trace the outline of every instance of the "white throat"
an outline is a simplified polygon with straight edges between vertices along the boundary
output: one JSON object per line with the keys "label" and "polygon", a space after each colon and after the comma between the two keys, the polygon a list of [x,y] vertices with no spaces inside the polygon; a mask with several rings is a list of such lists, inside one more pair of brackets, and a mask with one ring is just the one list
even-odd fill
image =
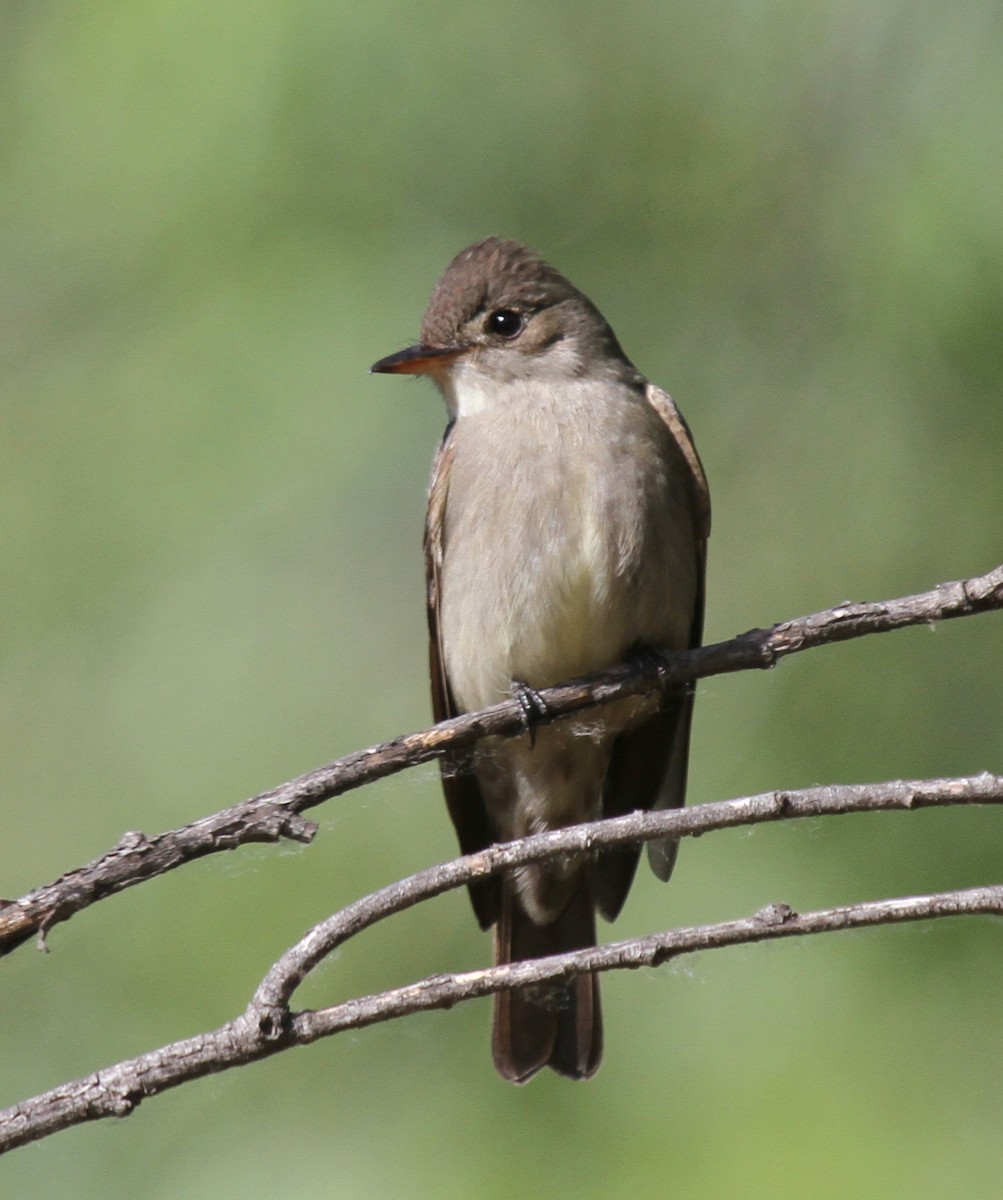
{"label": "white throat", "polygon": [[476,415],[506,402],[506,393],[514,384],[508,381],[498,381],[465,361],[454,365],[450,371],[441,379],[440,384],[450,415],[455,418]]}
{"label": "white throat", "polygon": [[490,358],[484,356],[456,361],[438,380],[451,416],[456,417],[471,416],[498,407],[514,407],[540,397],[541,391],[552,393],[581,385],[581,357],[568,341],[550,345],[544,353],[529,356],[510,349]]}

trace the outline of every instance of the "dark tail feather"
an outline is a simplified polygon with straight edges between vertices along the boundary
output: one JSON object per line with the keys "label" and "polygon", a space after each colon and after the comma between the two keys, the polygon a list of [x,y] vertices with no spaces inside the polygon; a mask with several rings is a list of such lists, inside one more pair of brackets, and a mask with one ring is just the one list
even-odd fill
{"label": "dark tail feather", "polygon": [[[545,1065],[570,1078],[587,1079],[598,1069],[602,1055],[602,1027],[598,977],[581,974],[572,980],[518,989],[496,994],[492,1045],[495,1065],[502,1077],[513,1083],[525,1083]],[[503,884],[501,911],[495,934],[495,959],[498,964],[559,954],[595,946],[595,919],[588,883],[583,873],[567,906],[556,920],[547,926],[535,926],[514,898],[510,883]]]}

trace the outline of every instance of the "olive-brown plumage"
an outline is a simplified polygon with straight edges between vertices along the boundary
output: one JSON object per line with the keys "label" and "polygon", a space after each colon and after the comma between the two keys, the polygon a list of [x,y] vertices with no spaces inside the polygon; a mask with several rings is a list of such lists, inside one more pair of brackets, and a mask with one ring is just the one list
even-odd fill
{"label": "olive-brown plumage", "polygon": [[[636,371],[597,308],[556,270],[518,242],[489,237],[458,254],[436,285],[422,324],[420,344],[375,363],[374,371],[429,375],[444,394],[451,419],[433,468],[426,527],[427,587],[433,708],[437,720],[497,703],[519,689],[539,689],[622,661],[640,650],[681,650],[700,643],[710,496],[689,431],[671,399]],[[464,853],[532,833],[641,809],[684,803],[692,690],[662,700],[632,697],[575,719],[542,726],[518,739],[485,739],[463,771],[444,763],[443,784],[450,813]],[[611,920],[619,913],[635,871],[639,849],[625,848],[553,863],[534,865],[470,886],[472,903],[482,927],[494,926],[496,962],[553,955],[595,944],[595,909]],[[521,1083],[545,1065],[574,1078],[588,1078],[603,1054],[598,980],[584,974],[565,986],[518,989],[496,996],[493,1053],[500,1074]],[[667,880],[676,847],[662,842],[648,852],[656,874]]]}

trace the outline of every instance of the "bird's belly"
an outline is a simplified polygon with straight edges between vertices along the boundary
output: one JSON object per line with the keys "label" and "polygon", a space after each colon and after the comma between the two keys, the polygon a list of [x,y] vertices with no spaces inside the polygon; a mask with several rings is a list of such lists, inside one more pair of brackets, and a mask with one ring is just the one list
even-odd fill
{"label": "bird's belly", "polygon": [[502,409],[459,419],[452,434],[455,451],[447,497],[439,617],[446,670],[457,706],[469,712],[508,696],[513,679],[540,688],[620,662],[637,643],[672,648],[687,645],[697,584],[686,480],[674,466],[670,434],[652,409],[629,394],[603,393],[601,402],[580,409],[548,399],[512,414]]}
{"label": "bird's belly", "polygon": [[505,654],[509,676],[539,688],[619,662],[632,640],[630,605],[619,584],[615,565],[584,513],[553,539],[558,545],[546,561],[537,555],[499,580],[497,599],[505,635]]}
{"label": "bird's belly", "polygon": [[[670,646],[678,641],[674,611],[690,612],[689,599],[678,609],[672,576],[680,583],[664,544],[617,533],[616,520],[638,524],[628,505],[616,516],[599,511],[589,498],[564,491],[535,504],[530,514],[507,513],[502,536],[478,537],[477,531],[457,532],[445,558],[440,616],[447,673],[457,702],[465,711],[484,707],[508,696],[513,679],[538,689],[621,662],[635,643]],[[466,536],[472,540],[466,545],[456,543]]]}

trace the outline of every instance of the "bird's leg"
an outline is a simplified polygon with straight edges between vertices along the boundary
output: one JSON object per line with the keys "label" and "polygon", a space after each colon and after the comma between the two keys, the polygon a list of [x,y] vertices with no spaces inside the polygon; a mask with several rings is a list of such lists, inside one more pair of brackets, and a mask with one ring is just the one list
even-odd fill
{"label": "bird's leg", "polygon": [[534,748],[536,737],[536,727],[539,722],[552,714],[550,709],[537,690],[528,685],[524,680],[513,680],[511,685],[513,697],[520,707],[524,726],[529,736],[530,749]]}

